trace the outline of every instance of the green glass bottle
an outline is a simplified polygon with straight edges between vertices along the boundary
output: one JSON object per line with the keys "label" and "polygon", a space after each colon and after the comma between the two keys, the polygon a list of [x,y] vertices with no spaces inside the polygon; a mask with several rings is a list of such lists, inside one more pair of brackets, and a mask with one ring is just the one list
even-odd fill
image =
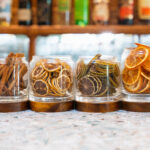
{"label": "green glass bottle", "polygon": [[89,0],[75,0],[75,24],[77,25],[84,26],[88,24],[89,22]]}

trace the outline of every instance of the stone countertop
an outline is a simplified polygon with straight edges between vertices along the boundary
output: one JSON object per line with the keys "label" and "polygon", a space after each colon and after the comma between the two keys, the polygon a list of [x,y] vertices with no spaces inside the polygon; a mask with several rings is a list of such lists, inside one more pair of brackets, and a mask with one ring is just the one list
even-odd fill
{"label": "stone countertop", "polygon": [[150,113],[138,113],[122,111],[115,112],[109,113],[86,113],[74,111],[59,113],[36,113],[28,110],[23,112],[13,113],[0,113],[0,150],[150,150]]}

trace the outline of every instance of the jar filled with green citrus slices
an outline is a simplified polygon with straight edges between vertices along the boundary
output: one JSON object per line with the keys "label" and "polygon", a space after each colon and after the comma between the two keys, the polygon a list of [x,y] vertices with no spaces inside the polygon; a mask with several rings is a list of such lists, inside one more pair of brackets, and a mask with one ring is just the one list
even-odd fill
{"label": "jar filled with green citrus slices", "polygon": [[70,56],[54,56],[46,57],[34,56],[33,59],[30,64],[30,92],[29,96],[30,100],[35,101],[55,102],[56,101],[68,101],[73,99],[73,62]]}
{"label": "jar filled with green citrus slices", "polygon": [[105,101],[109,100],[113,100],[118,96],[120,95],[120,73],[119,64],[116,59],[115,57],[109,56],[103,56],[99,54],[95,55],[97,56],[91,57],[79,57],[79,58],[78,62],[77,60],[75,77],[76,79],[76,101],[80,101],[97,102]]}

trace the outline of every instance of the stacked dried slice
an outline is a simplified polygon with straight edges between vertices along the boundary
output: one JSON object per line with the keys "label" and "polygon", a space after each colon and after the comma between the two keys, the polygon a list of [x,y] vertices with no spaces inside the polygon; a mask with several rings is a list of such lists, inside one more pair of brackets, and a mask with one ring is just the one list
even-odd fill
{"label": "stacked dried slice", "polygon": [[73,76],[72,71],[70,65],[65,62],[58,59],[56,59],[54,63],[52,63],[45,59],[42,59],[38,62],[37,62],[31,73],[31,79],[32,87],[33,91],[36,96],[44,97],[49,96],[67,96],[72,90],[73,80]]}
{"label": "stacked dried slice", "polygon": [[[27,88],[27,85],[25,81],[24,77],[26,74],[28,70],[26,64],[22,61],[22,57],[24,57],[24,54],[19,53],[15,54],[14,53],[10,53],[6,59],[5,62],[0,62],[0,96],[20,96],[22,91]],[[26,79],[27,81],[27,78]]]}
{"label": "stacked dried slice", "polygon": [[99,97],[109,95],[113,95],[116,91],[119,85],[119,76],[120,74],[118,64],[110,61],[102,60],[100,54],[98,54],[87,64],[85,64],[83,59],[81,59],[78,63],[76,68],[76,72],[77,88],[83,97],[84,96]]}
{"label": "stacked dried slice", "polygon": [[141,94],[150,93],[150,47],[144,45],[138,44],[137,43],[137,48],[133,49],[130,53],[126,59],[125,63],[125,67],[122,73],[122,78],[124,87],[128,92],[136,94],[141,93]]}

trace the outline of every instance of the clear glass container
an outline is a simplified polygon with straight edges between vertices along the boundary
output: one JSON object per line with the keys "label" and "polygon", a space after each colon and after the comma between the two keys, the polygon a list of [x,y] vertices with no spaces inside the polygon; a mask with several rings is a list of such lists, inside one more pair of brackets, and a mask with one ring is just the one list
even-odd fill
{"label": "clear glass container", "polygon": [[0,102],[15,102],[28,100],[28,64],[24,56],[24,54],[15,54],[11,53],[5,58],[0,58]]}
{"label": "clear glass container", "polygon": [[146,46],[138,44],[137,43],[137,47],[133,48],[126,48],[123,53],[122,56],[121,63],[122,81],[122,91],[125,95],[130,96],[134,99],[134,97],[145,97],[146,95],[149,96],[150,92],[150,54],[150,48]]}
{"label": "clear glass container", "polygon": [[47,56],[49,57],[34,56],[31,62],[30,63],[30,88],[29,99],[32,101],[47,102],[51,102],[68,101],[73,100],[74,96],[73,80],[73,62],[70,56]]}
{"label": "clear glass container", "polygon": [[94,57],[91,56],[87,57],[79,57],[79,58],[76,65],[76,71],[75,75],[76,81],[76,101],[87,102],[91,102],[95,103],[111,101],[115,100],[116,97],[120,95],[120,74],[119,63],[116,59],[115,57],[109,56],[104,56],[106,55],[100,56],[102,55],[98,54]]}

